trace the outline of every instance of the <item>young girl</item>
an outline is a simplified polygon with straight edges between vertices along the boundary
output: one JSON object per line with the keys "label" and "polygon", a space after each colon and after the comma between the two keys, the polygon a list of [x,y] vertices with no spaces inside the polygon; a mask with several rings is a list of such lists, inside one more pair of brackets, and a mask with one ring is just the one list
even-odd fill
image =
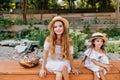
{"label": "young girl", "polygon": [[104,46],[105,44],[108,40],[108,38],[104,37],[105,36],[101,33],[98,32],[93,34],[91,39],[88,40],[92,43],[91,44],[90,48],[89,48],[84,52],[85,56],[84,61],[83,59],[84,64],[86,67],[94,72],[94,80],[100,80],[101,77],[101,80],[106,80],[105,75],[110,69],[111,65],[109,65],[109,61],[106,55],[106,52]]}
{"label": "young girl", "polygon": [[44,45],[44,54],[42,66],[40,72],[40,77],[42,77],[46,76],[46,70],[47,70],[56,74],[56,80],[69,80],[69,72],[72,70],[73,73],[77,74],[79,73],[78,70],[76,70],[73,66],[73,60],[72,56],[73,52],[73,43],[71,39],[70,37],[69,39],[68,30],[69,24],[67,20],[66,19],[59,16],[55,16],[49,24],[48,27],[50,31],[50,35],[46,38]]}

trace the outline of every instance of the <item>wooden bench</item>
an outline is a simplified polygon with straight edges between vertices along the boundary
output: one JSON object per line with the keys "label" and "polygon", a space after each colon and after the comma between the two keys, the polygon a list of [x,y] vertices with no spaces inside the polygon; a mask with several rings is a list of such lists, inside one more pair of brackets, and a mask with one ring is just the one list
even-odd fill
{"label": "wooden bench", "polygon": [[[27,69],[20,66],[18,62],[19,61],[9,60],[0,60],[0,80],[55,80],[55,75],[53,73],[47,72],[47,76],[46,77],[41,79],[38,74],[39,74],[40,66],[40,65],[36,67]],[[70,80],[93,80],[93,73],[89,70],[84,67],[82,63],[81,65],[81,60],[74,60],[74,64],[76,68],[80,70],[81,73],[77,76],[76,76],[72,73],[70,71]],[[106,76],[107,80],[120,80],[120,62],[119,60],[115,61],[117,60],[111,60],[110,62],[113,66],[111,70]]]}

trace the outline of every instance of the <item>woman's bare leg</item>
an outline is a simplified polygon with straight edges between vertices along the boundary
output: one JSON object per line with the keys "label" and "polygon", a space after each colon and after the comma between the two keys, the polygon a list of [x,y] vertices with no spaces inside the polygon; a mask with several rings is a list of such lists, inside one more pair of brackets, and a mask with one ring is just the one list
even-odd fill
{"label": "woman's bare leg", "polygon": [[102,80],[106,80],[104,73],[104,69],[101,69],[99,72],[101,79]]}
{"label": "woman's bare leg", "polygon": [[100,80],[97,76],[95,71],[94,73],[94,80]]}
{"label": "woman's bare leg", "polygon": [[64,66],[62,70],[62,73],[64,80],[69,80],[69,74],[66,66]]}
{"label": "woman's bare leg", "polygon": [[56,80],[62,80],[62,73],[60,72],[56,72]]}

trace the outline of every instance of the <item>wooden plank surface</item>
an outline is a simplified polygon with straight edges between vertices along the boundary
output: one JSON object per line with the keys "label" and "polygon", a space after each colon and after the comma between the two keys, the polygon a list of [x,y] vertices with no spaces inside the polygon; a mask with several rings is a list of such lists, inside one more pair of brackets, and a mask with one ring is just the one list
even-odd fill
{"label": "wooden plank surface", "polygon": [[[2,60],[4,61],[0,60],[0,74],[38,74],[41,66],[40,65],[36,67],[32,68],[25,68],[21,66],[20,65],[18,61],[10,60]],[[89,73],[87,74],[92,73],[91,71],[84,67],[80,60],[75,60],[74,63],[75,67],[80,70],[81,73],[85,74]],[[112,70],[108,73],[119,73],[120,69],[120,61],[111,61],[111,64],[113,64]]]}
{"label": "wooden plank surface", "polygon": [[[55,80],[55,75],[48,75],[44,78],[40,78],[39,75],[26,75],[22,74],[24,75],[0,75],[0,80]],[[77,76],[76,76],[72,74],[70,74],[70,80],[93,80],[93,74],[80,74]],[[119,75],[120,74],[107,74],[106,76],[107,80],[120,80]]]}
{"label": "wooden plank surface", "polygon": [[120,60],[112,60],[111,63],[112,64],[120,71]]}
{"label": "wooden plank surface", "polygon": [[[47,72],[47,76],[45,78],[41,79],[39,76],[39,71],[41,66],[40,65],[36,67],[32,68],[24,68],[21,66],[20,65],[18,62],[19,61],[9,60],[0,60],[0,80],[55,80],[55,75],[53,73]],[[93,75],[92,71],[91,71],[84,67],[81,61],[82,60],[74,60],[74,64],[77,69],[81,72],[78,76],[73,75],[73,73],[70,73],[70,80],[93,80]],[[110,62],[113,66],[111,70],[106,76],[107,80],[120,80],[120,61],[112,61],[114,60],[110,61]]]}

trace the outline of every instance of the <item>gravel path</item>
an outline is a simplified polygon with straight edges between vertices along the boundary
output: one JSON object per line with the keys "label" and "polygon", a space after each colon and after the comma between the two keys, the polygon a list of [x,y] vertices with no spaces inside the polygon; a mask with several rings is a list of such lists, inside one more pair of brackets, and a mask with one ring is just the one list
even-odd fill
{"label": "gravel path", "polygon": [[[20,58],[19,59],[20,54],[18,54],[14,48],[15,47],[1,46],[0,47],[0,60],[19,60]],[[108,58],[111,60],[120,60],[120,54],[111,53],[107,53]],[[29,55],[33,55],[34,54],[38,56],[41,56],[42,58],[43,53],[39,50],[38,54],[35,54],[35,52],[31,53],[29,53]],[[81,53],[80,51],[79,56],[80,54],[79,59],[83,59],[84,56],[82,51]]]}
{"label": "gravel path", "polygon": [[[14,47],[2,46],[0,46],[0,60],[17,60],[21,59],[20,55],[21,57],[21,54],[18,54]],[[38,54],[37,55],[35,51],[37,50],[34,51],[34,52],[28,54],[28,55],[32,55],[41,56],[42,58],[43,54],[42,56],[43,53],[39,50]]]}
{"label": "gravel path", "polygon": [[11,47],[4,46],[0,46],[0,60],[11,59],[9,60],[13,59],[13,57],[15,54],[15,49]]}

